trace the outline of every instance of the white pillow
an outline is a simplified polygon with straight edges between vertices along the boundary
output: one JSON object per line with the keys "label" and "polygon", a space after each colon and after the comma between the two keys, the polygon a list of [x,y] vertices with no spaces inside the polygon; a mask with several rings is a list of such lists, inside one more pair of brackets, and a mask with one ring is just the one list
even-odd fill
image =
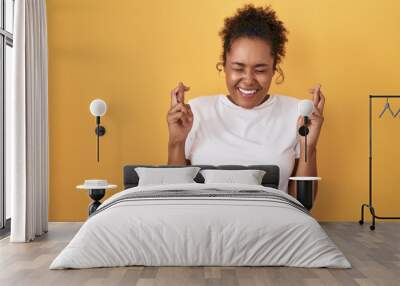
{"label": "white pillow", "polygon": [[138,173],[139,179],[138,186],[153,185],[175,184],[192,183],[197,183],[193,180],[201,168],[199,167],[189,167],[167,168],[162,168],[142,167],[138,167],[134,169]]}
{"label": "white pillow", "polygon": [[261,185],[264,176],[266,172],[262,170],[226,170],[210,169],[200,171],[205,180],[205,183],[231,183],[244,184],[257,185]]}

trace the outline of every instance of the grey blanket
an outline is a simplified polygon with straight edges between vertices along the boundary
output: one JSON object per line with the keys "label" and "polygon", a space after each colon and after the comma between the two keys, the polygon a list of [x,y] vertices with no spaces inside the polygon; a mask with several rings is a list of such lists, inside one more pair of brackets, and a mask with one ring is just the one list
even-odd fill
{"label": "grey blanket", "polygon": [[151,191],[144,191],[132,192],[121,196],[100,206],[96,211],[92,213],[90,217],[92,217],[101,212],[115,205],[128,201],[140,201],[158,199],[170,199],[179,200],[202,199],[209,200],[213,198],[219,199],[224,198],[235,199],[239,200],[244,199],[248,200],[254,199],[268,201],[288,205],[306,214],[311,216],[310,212],[305,207],[295,200],[291,200],[281,195],[258,190],[242,190],[236,191],[219,190],[214,188],[206,189],[207,188],[200,190],[173,190]]}

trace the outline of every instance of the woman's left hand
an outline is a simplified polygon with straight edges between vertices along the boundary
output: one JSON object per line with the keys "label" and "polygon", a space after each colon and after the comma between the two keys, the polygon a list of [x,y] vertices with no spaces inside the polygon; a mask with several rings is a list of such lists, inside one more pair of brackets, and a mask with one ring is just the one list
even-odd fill
{"label": "woman's left hand", "polygon": [[[316,149],[317,143],[323,122],[324,121],[323,112],[325,102],[325,98],[321,90],[321,85],[319,84],[313,88],[308,91],[312,95],[312,99],[314,106],[314,110],[309,117],[309,124],[308,126],[309,132],[307,136],[307,149],[312,150]],[[299,116],[297,124],[297,131],[303,124],[304,120],[304,116]],[[305,137],[302,135],[300,140],[302,149],[305,147]]]}

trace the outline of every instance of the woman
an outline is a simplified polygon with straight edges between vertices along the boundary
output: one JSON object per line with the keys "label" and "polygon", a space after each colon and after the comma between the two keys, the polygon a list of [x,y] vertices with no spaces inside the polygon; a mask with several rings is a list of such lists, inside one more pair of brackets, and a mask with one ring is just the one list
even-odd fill
{"label": "woman", "polygon": [[229,95],[204,96],[193,99],[186,105],[184,101],[184,93],[190,89],[182,83],[171,91],[171,106],[167,116],[169,132],[168,163],[173,165],[208,164],[214,165],[233,164],[239,165],[262,164],[277,164],[280,168],[280,178],[279,189],[295,196],[293,182],[287,179],[291,176],[317,176],[316,156],[317,152],[317,143],[323,122],[324,97],[319,84],[310,90],[315,109],[310,118],[309,133],[307,139],[307,163],[304,159],[305,150],[304,137],[299,138],[297,131],[304,121],[298,114],[297,107],[299,100],[293,97],[268,94],[270,85],[275,73],[279,74],[280,82],[284,80],[283,72],[278,66],[285,54],[285,45],[287,41],[287,30],[270,7],[256,7],[247,4],[232,17],[225,19],[225,24],[220,34],[223,41],[222,62],[217,67],[222,67],[226,76],[226,83]]}

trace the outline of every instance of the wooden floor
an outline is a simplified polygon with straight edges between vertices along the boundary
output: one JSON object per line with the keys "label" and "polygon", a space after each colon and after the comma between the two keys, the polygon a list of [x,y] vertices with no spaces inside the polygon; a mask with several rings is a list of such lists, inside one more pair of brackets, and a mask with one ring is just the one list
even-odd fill
{"label": "wooden floor", "polygon": [[66,285],[70,286],[79,285],[165,285],[169,286],[188,285],[225,285],[229,286],[240,285],[344,285],[348,286],[353,285],[400,285],[400,223],[392,222],[379,222],[375,231],[370,231],[367,225],[361,226],[356,223],[322,223],[323,227],[353,265],[352,269],[345,270],[339,269],[313,269],[282,267],[129,267],[76,270],[48,270],[49,264],[79,229],[82,223],[50,223],[48,234],[31,243],[10,244],[8,237],[0,241],[0,286],[13,285]]}

